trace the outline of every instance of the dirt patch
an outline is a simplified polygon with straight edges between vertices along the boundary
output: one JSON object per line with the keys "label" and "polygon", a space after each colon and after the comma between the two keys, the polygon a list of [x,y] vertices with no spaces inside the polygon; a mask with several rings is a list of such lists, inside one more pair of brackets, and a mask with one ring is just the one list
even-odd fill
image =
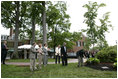
{"label": "dirt patch", "polygon": [[118,70],[114,69],[112,65],[114,64],[112,63],[99,63],[101,64],[91,65],[84,65],[86,66],[94,69],[101,70],[116,71]]}

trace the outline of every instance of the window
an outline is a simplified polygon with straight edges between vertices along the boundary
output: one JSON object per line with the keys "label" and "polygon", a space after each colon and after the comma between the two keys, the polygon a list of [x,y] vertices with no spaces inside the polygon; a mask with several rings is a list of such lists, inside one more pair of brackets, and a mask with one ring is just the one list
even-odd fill
{"label": "window", "polygon": [[76,42],[76,46],[78,46],[78,42]]}
{"label": "window", "polygon": [[83,44],[84,47],[84,42],[82,42]]}
{"label": "window", "polygon": [[7,36],[5,36],[5,40],[7,40]]}
{"label": "window", "polygon": [[81,42],[80,41],[80,46],[82,46]]}
{"label": "window", "polygon": [[5,36],[3,36],[3,40],[5,40]]}
{"label": "window", "polygon": [[1,36],[1,40],[3,40],[3,36]]}
{"label": "window", "polygon": [[81,46],[81,42],[79,40],[77,43],[78,48],[79,47]]}

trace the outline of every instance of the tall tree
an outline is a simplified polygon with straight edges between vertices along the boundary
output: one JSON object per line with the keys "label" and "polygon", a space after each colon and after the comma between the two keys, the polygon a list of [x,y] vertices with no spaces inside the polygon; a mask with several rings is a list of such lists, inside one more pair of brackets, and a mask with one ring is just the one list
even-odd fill
{"label": "tall tree", "polygon": [[15,35],[14,48],[14,53],[13,56],[14,54],[17,59],[18,57],[18,41],[19,29],[19,17],[20,13],[19,10],[20,6],[20,2],[18,1],[16,1],[15,4],[16,4],[16,8],[15,13],[16,13],[16,17],[15,30]]}
{"label": "tall tree", "polygon": [[14,46],[14,51],[13,56],[17,58],[18,58],[18,49],[17,51],[18,46],[18,42],[19,28],[20,27],[19,24],[19,18],[20,14],[19,10],[20,6],[20,2],[18,1],[2,1],[1,11],[2,9],[1,18],[2,16],[1,20],[3,27],[8,28],[14,27],[15,29],[15,33]]}
{"label": "tall tree", "polygon": [[35,40],[35,23],[36,25],[35,21],[37,16],[36,9],[36,7],[35,2],[31,2],[31,15],[30,13],[31,18],[32,28],[32,32],[31,45]]}
{"label": "tall tree", "polygon": [[104,33],[108,31],[109,25],[111,27],[111,24],[108,24],[111,22],[109,21],[108,20],[108,16],[109,18],[108,13],[105,14],[104,19],[100,19],[101,25],[100,26],[96,25],[96,21],[98,14],[97,12],[100,7],[102,7],[107,6],[103,3],[99,4],[96,3],[98,2],[89,2],[89,3],[84,5],[83,7],[87,8],[88,11],[84,14],[84,16],[86,19],[84,21],[85,24],[87,24],[87,29],[84,30],[85,33],[86,31],[89,40],[91,41],[91,45],[92,45],[94,49],[94,45],[97,44],[98,40],[104,41],[105,39],[105,34]]}
{"label": "tall tree", "polygon": [[47,44],[47,35],[46,22],[46,12],[45,1],[42,2],[43,8],[42,16],[42,20],[43,32],[43,46],[46,42]]}
{"label": "tall tree", "polygon": [[[55,50],[55,45],[56,47],[59,43],[60,42],[64,40],[60,38],[62,35],[62,34],[64,31],[67,32],[69,31],[70,27],[71,24],[69,20],[70,16],[66,13],[67,9],[66,2],[62,1],[60,1],[53,3],[49,1],[47,4],[48,6],[46,12],[47,10],[47,19],[46,19],[48,27],[49,33],[48,31],[49,46],[53,47]],[[58,36],[61,35],[60,37]]]}
{"label": "tall tree", "polygon": [[42,18],[40,16],[42,7],[41,4],[41,2],[39,0],[38,2],[37,1],[31,2],[31,15],[30,13],[32,25],[32,34],[31,45],[35,40],[35,25],[41,23],[39,22],[40,20],[38,19]]}
{"label": "tall tree", "polygon": [[36,24],[39,25],[41,25],[41,14],[42,8],[41,1],[25,1],[26,5],[26,11],[25,15],[27,16],[24,16],[25,21],[24,22],[25,25],[26,23],[25,27],[21,28],[21,32],[20,35],[23,39],[24,37],[24,36],[29,39],[31,44],[36,40],[36,37],[38,33],[36,32],[39,31],[34,28],[36,28]]}

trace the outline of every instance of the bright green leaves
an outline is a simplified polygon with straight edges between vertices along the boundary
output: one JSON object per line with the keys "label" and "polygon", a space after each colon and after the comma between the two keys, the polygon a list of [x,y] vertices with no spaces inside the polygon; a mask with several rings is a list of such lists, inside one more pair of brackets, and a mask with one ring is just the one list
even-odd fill
{"label": "bright green leaves", "polygon": [[109,12],[108,12],[104,14],[102,19],[99,19],[99,20],[101,24],[100,26],[96,25],[96,21],[98,14],[97,12],[99,8],[106,6],[107,5],[103,3],[99,4],[96,2],[89,2],[89,3],[84,5],[83,7],[88,9],[87,10],[87,11],[84,15],[85,18],[84,23],[87,24],[87,29],[84,29],[83,32],[86,32],[88,38],[91,42],[91,45],[89,42],[89,48],[92,44],[94,47],[94,44],[96,44],[100,41],[106,43],[105,38],[105,33],[108,32],[109,27],[112,27],[111,23],[110,25],[109,16]]}
{"label": "bright green leaves", "polygon": [[66,12],[67,9],[66,2],[62,1],[55,2],[53,3],[49,1],[47,4],[47,6],[48,4],[46,13],[47,15],[46,22],[47,22],[49,34],[48,35],[49,38],[48,39],[50,40],[48,45],[51,47],[54,47],[60,44],[61,44],[62,46],[63,42],[67,42],[68,38],[72,36],[69,35],[72,35],[68,32],[70,28],[70,26],[71,24],[69,19],[70,17]]}
{"label": "bright green leaves", "polygon": [[1,22],[3,26],[4,27],[8,28],[16,26],[15,25],[15,20],[14,22],[16,14],[15,13],[15,7],[16,9],[15,5],[16,6],[13,2],[9,1],[2,1],[1,4]]}

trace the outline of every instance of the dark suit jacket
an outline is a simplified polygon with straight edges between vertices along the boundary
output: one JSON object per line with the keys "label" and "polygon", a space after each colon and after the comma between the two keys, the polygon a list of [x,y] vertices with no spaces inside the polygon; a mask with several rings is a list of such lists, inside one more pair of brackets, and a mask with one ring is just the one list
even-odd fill
{"label": "dark suit jacket", "polygon": [[63,45],[61,48],[61,56],[64,55],[62,56],[67,56],[67,46],[66,48],[66,52]]}
{"label": "dark suit jacket", "polygon": [[77,52],[76,54],[78,58],[79,55],[80,57],[84,57],[85,56],[85,52],[83,49],[78,51]]}
{"label": "dark suit jacket", "polygon": [[6,54],[8,50],[3,43],[1,46],[2,50],[1,51],[2,54]]}

